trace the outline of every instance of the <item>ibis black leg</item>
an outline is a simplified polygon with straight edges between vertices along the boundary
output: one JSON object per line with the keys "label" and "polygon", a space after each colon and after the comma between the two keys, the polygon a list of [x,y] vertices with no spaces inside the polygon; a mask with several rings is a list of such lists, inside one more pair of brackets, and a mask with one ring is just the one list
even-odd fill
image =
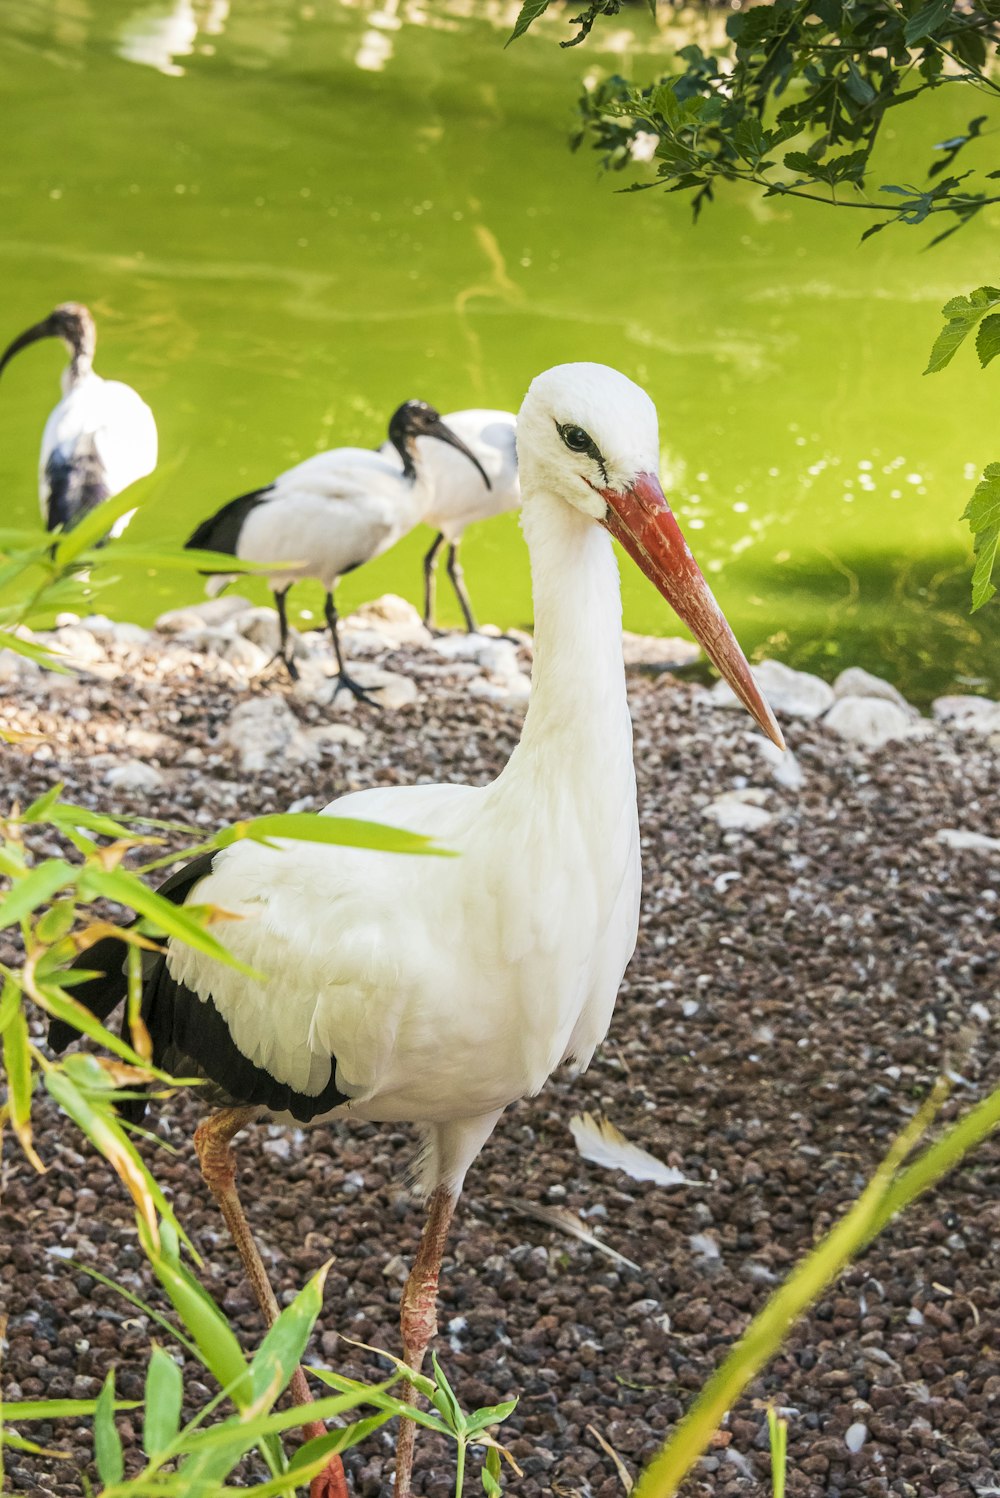
{"label": "ibis black leg", "polygon": [[468,595],[464,585],[464,576],[458,560],[458,541],[449,545],[447,564],[447,571],[464,616],[467,632],[472,633],[476,632],[476,625]]}
{"label": "ibis black leg", "polygon": [[434,540],[424,559],[424,609],[423,622],[428,631],[434,632],[435,567],[437,557],[445,538],[443,533],[439,533]]}
{"label": "ibis black leg", "polygon": [[282,591],[274,590],[274,597],[279,623],[279,646],[277,654],[274,659],[280,658],[285,666],[292,680],[298,680],[299,673],[294,661],[293,652],[288,649],[288,628],[286,604],[287,594],[290,588],[286,587]]}
{"label": "ibis black leg", "polygon": [[334,694],[334,701],[341,688],[350,691],[354,697],[373,707],[379,707],[379,703],[358,683],[349,676],[345,668],[339,636],[338,626],[339,620],[332,592],[327,592],[325,599],[325,617],[331,634],[338,671],[337,684]]}
{"label": "ibis black leg", "polygon": [[[194,1142],[202,1174],[220,1209],[237,1247],[248,1279],[266,1324],[270,1328],[278,1318],[279,1307],[244,1211],[236,1186],[236,1159],[230,1143],[237,1133],[259,1116],[260,1109],[252,1107],[231,1107],[223,1110],[202,1121],[195,1133]],[[347,1498],[346,1482],[340,1455],[334,1455],[310,1486],[310,1498]],[[312,1398],[303,1369],[298,1366],[290,1381],[289,1389],[296,1405],[311,1404]],[[317,1420],[303,1424],[306,1440],[327,1435],[326,1426]]]}

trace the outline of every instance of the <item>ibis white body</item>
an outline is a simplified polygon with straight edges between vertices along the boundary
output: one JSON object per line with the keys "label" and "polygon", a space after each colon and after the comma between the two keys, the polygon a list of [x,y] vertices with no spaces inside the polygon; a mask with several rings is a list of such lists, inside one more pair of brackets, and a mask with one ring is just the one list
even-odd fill
{"label": "ibis white body", "polygon": [[313,456],[280,475],[244,518],[234,555],[274,566],[268,574],[271,586],[276,592],[302,579],[314,579],[330,592],[338,577],[383,553],[418,522],[426,502],[427,485],[420,462],[413,480],[404,478],[399,460],[393,463],[381,453],[361,448],[341,448]]}
{"label": "ibis white body", "polygon": [[[50,527],[60,521],[53,515],[60,487],[71,481],[74,472],[104,491],[102,498],[112,498],[155,470],[158,453],[157,427],[151,409],[135,390],[123,382],[104,379],[90,369],[74,380],[71,365],[62,373],[64,395],[49,416],[44,429],[39,460],[39,500],[43,522]],[[111,529],[111,536],[119,535],[132,515],[121,517]]]}
{"label": "ibis white body", "polygon": [[491,518],[517,507],[521,499],[515,442],[516,416],[508,411],[472,409],[445,414],[442,420],[476,456],[490,480],[489,488],[482,477],[458,451],[423,437],[417,443],[426,485],[426,499],[421,519],[452,543],[458,542],[470,524]]}

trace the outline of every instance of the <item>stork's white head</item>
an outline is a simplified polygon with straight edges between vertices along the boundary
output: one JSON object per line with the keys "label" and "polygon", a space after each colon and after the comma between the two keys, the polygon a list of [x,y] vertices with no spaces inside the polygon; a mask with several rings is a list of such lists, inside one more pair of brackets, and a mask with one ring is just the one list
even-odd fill
{"label": "stork's white head", "polygon": [[517,439],[519,469],[526,507],[540,491],[557,497],[606,528],[651,580],[690,629],[761,728],[783,749],[782,734],[752,675],[748,663],[692,555],[669,508],[657,475],[659,455],[657,412],[647,393],[622,374],[601,364],[581,363],[557,366],[536,377],[529,389],[518,416]]}
{"label": "stork's white head", "polygon": [[620,372],[599,364],[579,363],[556,366],[534,378],[518,415],[517,440],[520,478],[526,494],[539,487],[559,496],[587,515],[603,521],[608,506],[601,491],[626,488],[639,473],[657,471],[659,456],[657,410],[646,392]]}

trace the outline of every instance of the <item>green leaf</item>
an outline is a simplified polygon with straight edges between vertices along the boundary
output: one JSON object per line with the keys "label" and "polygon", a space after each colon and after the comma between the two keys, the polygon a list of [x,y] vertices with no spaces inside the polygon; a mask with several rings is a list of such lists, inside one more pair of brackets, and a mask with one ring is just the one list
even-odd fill
{"label": "green leaf", "polygon": [[108,532],[116,520],[136,507],[137,501],[131,486],[126,490],[96,507],[68,532],[64,532],[56,542],[54,562],[58,568],[63,568],[80,557],[83,552],[96,545]]}
{"label": "green leaf", "polygon": [[524,34],[535,20],[539,18],[548,8],[552,0],[523,0],[522,5],[513,30],[505,46],[509,44]]}
{"label": "green leaf", "polygon": [[[51,1420],[95,1415],[98,1401],[86,1399],[64,1399],[21,1401],[10,1401],[5,1399],[2,1406],[4,1419],[20,1421],[27,1420]],[[125,1410],[138,1408],[138,1401],[119,1401],[114,1402],[114,1409]]]}
{"label": "green leaf", "polygon": [[436,1353],[432,1353],[432,1365],[436,1386],[432,1401],[453,1432],[459,1436],[466,1431],[466,1420],[452,1388],[441,1368]]}
{"label": "green leaf", "polygon": [[389,1412],[383,1412],[352,1423],[306,1442],[295,1453],[289,1463],[288,1474],[293,1474],[321,1457],[325,1458],[355,1446],[379,1429],[393,1417]]}
{"label": "green leaf", "polygon": [[968,520],[974,537],[976,561],[972,582],[973,613],[993,597],[997,590],[992,580],[1000,541],[1000,462],[988,465],[961,518]]}
{"label": "green leaf", "polygon": [[25,1131],[30,1144],[30,1120],[33,1079],[27,1022],[23,1010],[19,1006],[7,1023],[3,1033],[3,1057],[8,1083],[8,1102],[12,1123],[23,1144]]}
{"label": "green leaf", "polygon": [[60,859],[52,858],[38,865],[25,877],[16,881],[0,901],[0,929],[4,929],[26,918],[40,906],[47,904],[55,894],[75,881],[81,870]]}
{"label": "green leaf", "polygon": [[59,674],[72,674],[55,653],[46,646],[24,639],[12,630],[2,630],[0,634],[0,647],[10,649],[26,658]]}
{"label": "green leaf", "polygon": [[153,1459],[170,1446],[178,1433],[183,1395],[183,1379],[181,1370],[168,1353],[158,1345],[154,1344],[146,1379],[144,1409],[143,1444],[146,1455]]}
{"label": "green leaf", "polygon": [[329,1266],[325,1264],[299,1293],[291,1304],[283,1310],[265,1337],[250,1365],[253,1401],[256,1408],[270,1392],[270,1404],[284,1390],[300,1361],[322,1306],[323,1290]]}
{"label": "green leaf", "polygon": [[0,995],[0,1035],[4,1032],[19,1011],[21,1002],[21,991],[12,978],[5,978]]}
{"label": "green leaf", "polygon": [[75,921],[75,906],[71,898],[56,903],[38,919],[35,930],[35,935],[39,941],[48,945],[53,945],[62,941],[72,929]]}
{"label": "green leaf", "polygon": [[985,368],[1000,352],[1000,314],[994,313],[984,318],[977,334],[976,347],[981,367]]}
{"label": "green leaf", "polygon": [[31,822],[45,819],[65,788],[65,781],[59,781],[32,802],[21,814],[21,821]]}
{"label": "green leaf", "polygon": [[516,1407],[518,1402],[517,1398],[499,1403],[493,1406],[483,1407],[473,1412],[466,1417],[466,1431],[470,1439],[477,1433],[494,1424],[499,1424],[506,1420]]}
{"label": "green leaf", "polygon": [[907,46],[911,46],[926,37],[930,37],[940,30],[952,14],[954,0],[926,0],[926,3],[919,7],[909,19],[904,27],[904,40]]}
{"label": "green leaf", "polygon": [[941,313],[948,320],[934,343],[925,374],[937,372],[947,366],[960,346],[984,316],[1000,305],[1000,289],[989,286],[981,286],[967,296],[959,296],[947,301]]}
{"label": "green leaf", "polygon": [[251,977],[257,977],[253,970],[235,957],[199,923],[190,906],[178,906],[149,888],[137,877],[122,870],[101,870],[88,865],[80,874],[80,890],[90,898],[101,896],[129,907],[153,923],[156,929],[176,938],[197,950]]}
{"label": "green leaf", "polygon": [[457,856],[450,851],[439,846],[428,836],[374,822],[326,815],[321,813],[300,812],[265,815],[248,821],[236,823],[220,832],[215,841],[219,847],[226,847],[239,840],[246,839],[266,843],[274,837],[414,855]]}
{"label": "green leaf", "polygon": [[108,1373],[101,1393],[96,1404],[94,1424],[94,1447],[95,1461],[101,1481],[108,1487],[121,1481],[124,1474],[124,1463],[122,1445],[114,1420],[115,1399],[114,1371]]}
{"label": "green leaf", "polygon": [[501,1462],[500,1455],[495,1447],[490,1447],[488,1451],[481,1473],[481,1478],[484,1491],[491,1498],[495,1498],[502,1493],[501,1482]]}
{"label": "green leaf", "polygon": [[168,1251],[158,1251],[147,1230],[141,1234],[141,1240],[154,1272],[167,1294],[182,1324],[195,1342],[202,1360],[221,1386],[233,1388],[233,1398],[238,1407],[246,1406],[250,1397],[250,1383],[244,1354],[225,1317],[208,1294],[176,1257],[168,1257]]}

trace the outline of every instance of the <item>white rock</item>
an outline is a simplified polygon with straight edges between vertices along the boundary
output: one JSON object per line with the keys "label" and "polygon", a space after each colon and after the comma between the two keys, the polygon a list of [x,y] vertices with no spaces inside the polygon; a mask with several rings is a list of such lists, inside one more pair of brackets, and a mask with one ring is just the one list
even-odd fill
{"label": "white rock", "polygon": [[[417,686],[410,678],[384,670],[370,663],[348,660],[346,664],[349,676],[358,684],[370,692],[380,708],[392,710],[410,705],[418,699]],[[336,674],[328,675],[320,662],[310,658],[301,664],[299,680],[293,686],[293,695],[300,700],[325,705],[336,703],[337,712],[345,711],[353,714],[358,708],[357,699],[346,689],[337,689]]]}
{"label": "white rock", "polygon": [[844,1441],[847,1448],[851,1453],[858,1453],[866,1443],[869,1433],[868,1428],[863,1422],[854,1422],[846,1431],[844,1435]]}
{"label": "white rock", "polygon": [[106,660],[106,652],[101,644],[90,631],[78,625],[67,625],[59,628],[49,635],[46,643],[68,663],[79,666],[87,666]]}
{"label": "white rock", "polygon": [[[239,635],[249,640],[266,652],[269,659],[277,654],[280,641],[280,631],[277,610],[262,606],[243,610],[226,621],[227,625]],[[289,625],[286,648],[290,647],[293,657],[304,658],[310,654],[309,647],[298,630]]]}
{"label": "white rock", "polygon": [[418,644],[427,645],[428,633],[417,610],[407,601],[396,595],[387,594],[363,605],[343,621],[345,631],[374,632],[388,645]]}
{"label": "white rock", "polygon": [[990,734],[1000,732],[1000,702],[980,696],[958,694],[936,699],[932,705],[933,716],[940,721],[949,722],[958,729],[977,734]]}
{"label": "white rock", "polygon": [[155,767],[136,760],[121,762],[108,770],[104,777],[104,783],[114,790],[138,794],[157,790],[165,784],[165,776]]}
{"label": "white rock", "polygon": [[913,730],[913,719],[911,714],[885,698],[845,696],[836,701],[823,720],[824,725],[846,741],[868,748],[876,749],[891,741],[909,737]]}
{"label": "white rock", "polygon": [[251,607],[249,600],[238,595],[228,595],[223,597],[209,599],[177,610],[167,611],[156,620],[155,629],[161,633],[174,634],[197,628],[201,625],[219,626],[236,615]]}
{"label": "white rock", "polygon": [[[260,771],[280,756],[300,761],[303,736],[296,718],[281,696],[265,693],[239,705],[233,711],[220,736],[222,743],[235,751],[243,771]],[[313,754],[318,756],[318,747]]]}
{"label": "white rock", "polygon": [[[792,669],[777,661],[767,660],[753,668],[753,676],[769,704],[778,715],[815,719],[829,709],[835,700],[832,688],[819,677]],[[745,710],[727,683],[720,679],[714,685],[708,696],[713,705],[724,707],[738,707]]]}
{"label": "white rock", "polygon": [[512,675],[494,678],[476,677],[470,680],[466,689],[469,695],[502,703],[507,706],[514,707],[527,705],[530,695],[530,678],[521,672],[517,672]]}
{"label": "white rock", "polygon": [[624,662],[627,669],[647,668],[664,670],[690,664],[701,657],[700,647],[692,641],[674,637],[661,637],[649,636],[623,631],[622,639]]}
{"label": "white rock", "polygon": [[799,761],[791,749],[780,750],[773,742],[757,734],[749,734],[748,738],[769,766],[772,779],[785,789],[798,790],[802,788],[805,778]]}
{"label": "white rock", "polygon": [[260,675],[270,663],[273,654],[239,633],[226,640],[221,650],[222,658],[248,678]]}
{"label": "white rock", "polygon": [[937,830],[935,840],[948,847],[959,850],[972,850],[984,852],[1000,852],[1000,839],[970,830],[947,828]]}
{"label": "white rock", "polygon": [[306,740],[316,745],[321,751],[328,747],[334,748],[344,745],[354,748],[362,748],[367,741],[367,734],[357,727],[347,723],[335,722],[306,729],[304,735]]}
{"label": "white rock", "polygon": [[763,804],[770,792],[755,788],[725,792],[702,809],[702,816],[715,821],[722,830],[754,831],[760,830],[774,820],[773,814],[765,809]]}
{"label": "white rock", "polygon": [[38,674],[42,668],[34,661],[14,650],[9,648],[0,649],[0,682],[15,682]]}
{"label": "white rock", "polygon": [[833,691],[837,698],[851,697],[872,698],[890,701],[911,717],[919,716],[916,709],[909,703],[893,684],[859,667],[845,668],[833,682]]}

